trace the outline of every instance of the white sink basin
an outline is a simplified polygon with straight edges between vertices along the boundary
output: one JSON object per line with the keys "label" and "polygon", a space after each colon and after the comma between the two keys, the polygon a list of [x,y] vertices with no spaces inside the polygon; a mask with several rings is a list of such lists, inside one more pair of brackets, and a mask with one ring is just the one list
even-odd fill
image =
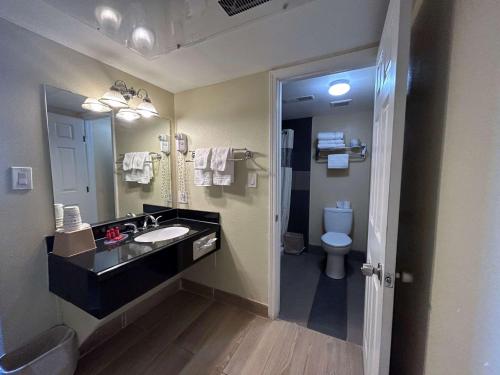
{"label": "white sink basin", "polygon": [[176,226],[174,227],[168,227],[152,231],[141,235],[135,238],[135,242],[147,243],[163,241],[173,239],[184,235],[189,232],[189,228]]}

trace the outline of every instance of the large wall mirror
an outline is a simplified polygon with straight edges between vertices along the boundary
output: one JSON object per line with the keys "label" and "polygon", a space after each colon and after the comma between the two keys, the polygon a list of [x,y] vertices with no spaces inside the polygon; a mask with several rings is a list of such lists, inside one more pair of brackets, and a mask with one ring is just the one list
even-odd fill
{"label": "large wall mirror", "polygon": [[144,204],[171,206],[171,186],[170,157],[166,149],[161,147],[161,140],[170,141],[170,120],[161,117],[141,118],[130,121],[117,118],[113,112],[99,113],[83,109],[82,105],[86,97],[66,90],[45,85],[47,125],[53,188],[54,204],[71,205],[79,205],[82,220],[87,223],[98,223],[129,215],[136,215],[142,213]]}

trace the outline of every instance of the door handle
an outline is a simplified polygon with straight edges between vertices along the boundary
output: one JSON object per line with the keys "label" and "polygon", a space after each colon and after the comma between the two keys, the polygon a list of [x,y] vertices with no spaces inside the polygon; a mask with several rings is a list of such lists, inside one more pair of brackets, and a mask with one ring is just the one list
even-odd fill
{"label": "door handle", "polygon": [[378,263],[377,267],[373,266],[374,265],[365,262],[361,268],[361,271],[364,276],[370,277],[374,275],[376,275],[377,276],[380,281],[382,277],[382,267],[381,263]]}

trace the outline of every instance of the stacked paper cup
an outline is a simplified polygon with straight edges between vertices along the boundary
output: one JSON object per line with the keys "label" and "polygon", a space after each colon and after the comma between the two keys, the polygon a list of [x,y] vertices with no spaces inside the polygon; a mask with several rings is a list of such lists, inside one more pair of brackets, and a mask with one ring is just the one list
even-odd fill
{"label": "stacked paper cup", "polygon": [[63,227],[63,217],[64,213],[63,208],[63,204],[57,203],[54,204],[55,220],[56,228],[59,228]]}
{"label": "stacked paper cup", "polygon": [[64,206],[63,224],[64,232],[69,232],[76,231],[82,229],[82,221],[79,208],[78,206]]}

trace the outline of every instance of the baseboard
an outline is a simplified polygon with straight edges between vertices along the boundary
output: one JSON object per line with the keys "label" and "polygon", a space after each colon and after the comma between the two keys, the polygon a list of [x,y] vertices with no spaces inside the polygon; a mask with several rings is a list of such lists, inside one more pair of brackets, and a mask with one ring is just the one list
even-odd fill
{"label": "baseboard", "polygon": [[181,289],[185,290],[191,293],[215,300],[222,303],[233,305],[261,316],[268,317],[268,306],[262,303],[255,301],[227,292],[185,279],[181,279]]}
{"label": "baseboard", "polygon": [[163,302],[168,297],[174,294],[181,289],[181,280],[178,279],[163,288],[154,294],[146,298],[142,301],[134,305],[116,317],[105,323],[94,331],[79,347],[80,355],[82,357],[96,348],[115,335],[121,330],[128,326],[147,313],[156,306]]}

